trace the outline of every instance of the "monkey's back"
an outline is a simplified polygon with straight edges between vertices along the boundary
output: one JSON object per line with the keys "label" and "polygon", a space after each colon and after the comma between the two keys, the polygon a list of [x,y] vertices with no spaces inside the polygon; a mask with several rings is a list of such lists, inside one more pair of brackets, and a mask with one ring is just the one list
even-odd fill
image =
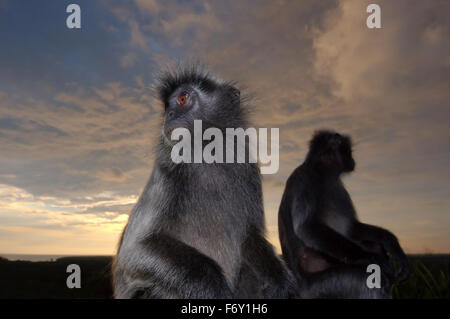
{"label": "monkey's back", "polygon": [[303,234],[297,232],[295,228],[306,222],[311,215],[317,213],[308,210],[307,198],[313,198],[320,201],[320,195],[313,191],[322,188],[315,173],[306,165],[302,164],[294,170],[287,180],[279,209],[278,219],[279,231],[279,235],[283,256],[289,267],[297,273],[300,270],[306,273],[311,272],[317,272],[328,268],[330,264],[326,257],[306,246],[301,236]]}

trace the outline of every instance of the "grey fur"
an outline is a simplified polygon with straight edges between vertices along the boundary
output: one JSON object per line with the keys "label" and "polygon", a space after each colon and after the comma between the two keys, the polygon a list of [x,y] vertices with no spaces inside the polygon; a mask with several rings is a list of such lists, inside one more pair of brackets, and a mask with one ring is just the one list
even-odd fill
{"label": "grey fur", "polygon": [[[171,145],[162,136],[151,177],[132,212],[122,235],[113,268],[114,280],[114,293],[116,298],[285,298],[295,294],[294,279],[285,265],[275,254],[272,247],[264,237],[264,216],[259,168],[254,164],[174,164],[170,158]],[[165,120],[162,131],[175,120],[180,125],[191,129],[193,119],[201,119],[210,126],[222,128],[246,126],[245,112],[236,89],[231,83],[217,80],[194,66],[163,75],[159,87],[159,93],[165,108]],[[180,87],[190,91],[195,98],[195,105],[187,111],[179,111],[173,104],[173,95],[178,93]],[[167,113],[174,108],[178,115],[173,121],[167,118]]]}

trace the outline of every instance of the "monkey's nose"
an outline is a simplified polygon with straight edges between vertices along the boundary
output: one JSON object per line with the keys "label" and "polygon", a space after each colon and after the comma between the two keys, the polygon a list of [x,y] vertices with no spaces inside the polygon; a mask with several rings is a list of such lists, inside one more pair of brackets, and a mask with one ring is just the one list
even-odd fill
{"label": "monkey's nose", "polygon": [[169,119],[173,117],[174,115],[174,111],[169,111],[167,114],[167,116]]}

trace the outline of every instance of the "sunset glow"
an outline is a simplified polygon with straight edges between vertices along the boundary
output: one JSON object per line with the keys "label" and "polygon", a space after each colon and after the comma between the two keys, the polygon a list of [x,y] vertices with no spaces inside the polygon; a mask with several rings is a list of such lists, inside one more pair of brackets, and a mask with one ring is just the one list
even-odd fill
{"label": "sunset glow", "polygon": [[305,157],[309,140],[315,130],[327,128],[351,135],[355,142],[356,172],[343,178],[362,221],[384,227],[396,234],[407,253],[450,253],[450,34],[449,3],[441,1],[378,1],[383,9],[383,28],[371,31],[365,27],[365,8],[371,1],[294,1],[261,1],[255,6],[252,2],[196,1],[115,1],[76,1],[83,10],[82,29],[67,30],[65,8],[71,1],[46,2],[0,1],[0,214],[0,254],[45,254],[114,255],[121,230],[151,171],[162,109],[151,88],[160,69],[181,60],[201,60],[224,79],[236,81],[254,97],[252,119],[254,127],[279,128],[280,140],[279,173],[262,176],[268,238],[278,250],[277,214],[286,179]]}

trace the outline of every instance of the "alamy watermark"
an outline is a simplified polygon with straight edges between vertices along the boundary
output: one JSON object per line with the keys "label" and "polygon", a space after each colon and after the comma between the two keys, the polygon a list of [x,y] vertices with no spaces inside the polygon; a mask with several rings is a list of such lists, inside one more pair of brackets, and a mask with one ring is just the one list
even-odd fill
{"label": "alamy watermark", "polygon": [[[193,138],[190,130],[186,128],[175,128],[171,133],[169,143],[173,145],[171,152],[171,158],[174,163],[247,163],[256,163],[259,161],[262,174],[275,174],[279,168],[279,128],[270,128],[270,137],[268,137],[268,128],[256,128],[225,128],[225,136],[220,129],[213,127],[208,128],[203,131],[201,120],[194,120]],[[270,144],[270,152],[267,151]]]}
{"label": "alamy watermark", "polygon": [[377,288],[381,288],[381,268],[379,265],[375,264],[371,264],[367,266],[366,272],[371,274],[367,277],[366,284],[366,286],[370,289]]}
{"label": "alamy watermark", "polygon": [[77,288],[81,288],[81,269],[79,265],[75,264],[71,264],[67,266],[66,271],[66,272],[71,274],[66,278],[66,284],[69,289]]}
{"label": "alamy watermark", "polygon": [[[66,9],[66,13],[70,13],[66,20],[66,24],[67,28],[72,29],[81,29],[81,7],[77,4],[69,4]],[[377,4],[372,3],[367,6],[366,12],[371,14],[366,18],[366,24],[369,29],[381,29],[381,7]]]}

